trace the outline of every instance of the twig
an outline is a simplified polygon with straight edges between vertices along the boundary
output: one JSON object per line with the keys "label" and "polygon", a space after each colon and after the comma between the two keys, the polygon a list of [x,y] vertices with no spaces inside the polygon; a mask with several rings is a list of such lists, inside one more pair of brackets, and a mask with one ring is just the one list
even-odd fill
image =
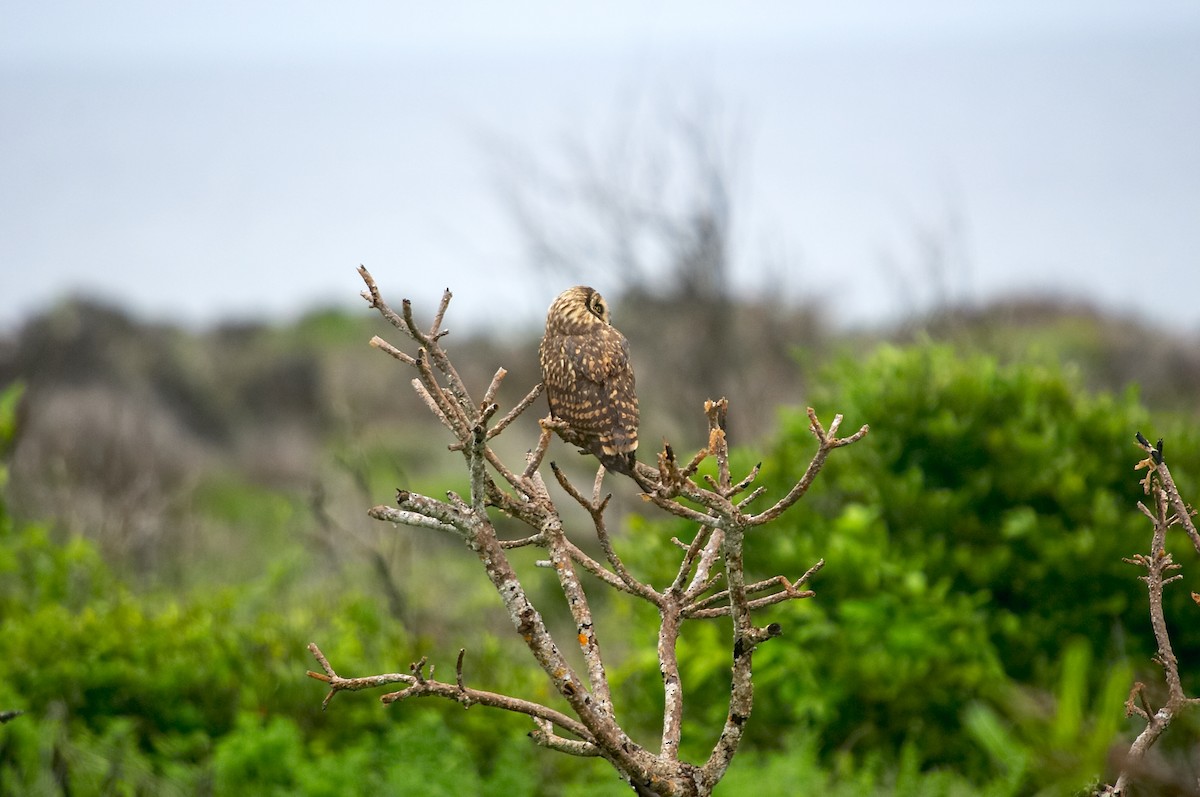
{"label": "twig", "polygon": [[486,390],[483,398],[481,404],[485,406],[494,404],[495,400],[495,395],[508,371],[502,367],[496,371],[491,382]]}
{"label": "twig", "polygon": [[431,327],[430,336],[435,336],[439,337],[445,335],[448,331],[439,331],[445,314],[452,296],[451,290],[445,289],[433,322]]}
{"label": "twig", "polygon": [[387,506],[381,505],[370,508],[368,515],[375,519],[415,527],[425,528],[453,533],[461,535],[461,530],[454,525],[428,516],[419,512],[407,511]]}
{"label": "twig", "polygon": [[[433,394],[428,390],[420,379],[412,379],[411,383],[415,391],[431,412],[446,428],[453,432],[457,433],[457,430],[446,411],[442,407],[440,402],[434,399]],[[461,448],[462,443],[454,444]]]}
{"label": "twig", "polygon": [[412,366],[416,366],[416,360],[406,353],[400,350],[380,337],[376,336],[370,340],[370,345],[387,353],[394,358],[405,364]]}
{"label": "twig", "polygon": [[[686,547],[684,558],[681,564],[676,577],[668,591],[672,593],[679,593],[683,590],[684,584],[702,550],[704,550],[714,531],[714,527],[706,523],[699,526],[696,534],[691,543]],[[699,573],[693,582],[707,580],[707,567],[702,567],[703,574]],[[713,548],[719,547],[719,543]]]}
{"label": "twig", "polygon": [[1161,438],[1153,448],[1140,432],[1136,434],[1139,444],[1150,456],[1141,463],[1152,468],[1160,480],[1161,486],[1180,523],[1190,538],[1196,551],[1200,555],[1200,535],[1193,520],[1195,511],[1183,501],[1167,466],[1163,454],[1163,442]]}
{"label": "twig", "polygon": [[599,543],[611,567],[629,592],[657,604],[660,597],[656,591],[634,578],[617,555],[608,534],[604,516],[604,512],[608,505],[611,495],[597,502],[598,493],[603,477],[602,472],[598,474],[594,484],[592,501],[585,498],[569,480],[560,468],[552,461],[551,469],[561,487],[582,507],[587,511],[592,519]]}
{"label": "twig", "polygon": [[369,290],[362,292],[363,296],[373,308],[377,309],[392,325],[399,329],[404,329],[404,322],[383,300],[374,279],[365,266],[359,265],[358,272]]}
{"label": "twig", "polygon": [[523,479],[528,479],[537,471],[547,451],[552,438],[552,431],[543,427],[539,437],[539,441],[535,449],[529,452],[527,456],[527,466],[522,476]]}
{"label": "twig", "polygon": [[529,732],[529,737],[536,743],[547,748],[578,757],[596,757],[600,755],[600,751],[593,743],[582,740],[574,740],[565,738],[553,733],[552,725],[549,721],[539,718],[535,718],[536,730]]}
{"label": "twig", "polygon": [[749,520],[749,525],[760,525],[773,521],[804,495],[823,466],[829,453],[836,448],[852,444],[863,438],[869,432],[869,426],[864,424],[857,432],[846,438],[838,438],[834,435],[842,420],[842,415],[836,415],[828,433],[823,429],[812,407],[807,410],[810,421],[810,429],[817,438],[820,445],[804,474],[788,494],[769,509]]}
{"label": "twig", "polygon": [[488,431],[488,439],[493,438],[499,434],[535,401],[541,394],[544,388],[543,384],[539,381],[526,395],[517,405]]}
{"label": "twig", "polygon": [[469,397],[459,397],[458,401],[451,400],[439,383],[429,364],[430,354],[429,350],[423,347],[418,352],[416,359],[416,367],[420,376],[420,383],[436,403],[445,419],[444,423],[463,442],[468,429],[472,424],[467,412],[474,407]]}
{"label": "twig", "polygon": [[1101,792],[1107,795],[1123,795],[1130,784],[1131,773],[1181,711],[1200,704],[1200,698],[1187,698],[1182,686],[1177,659],[1172,648],[1163,608],[1163,588],[1181,576],[1166,576],[1180,567],[1166,550],[1166,534],[1171,525],[1182,524],[1192,540],[1196,539],[1189,508],[1182,501],[1163,459],[1161,440],[1153,447],[1139,431],[1136,436],[1139,445],[1149,456],[1137,464],[1137,469],[1146,469],[1147,473],[1142,482],[1146,492],[1153,500],[1153,511],[1139,501],[1138,508],[1154,523],[1149,555],[1137,554],[1123,561],[1146,568],[1146,575],[1139,578],[1147,584],[1151,624],[1157,645],[1156,661],[1162,666],[1167,687],[1167,701],[1159,709],[1153,710],[1146,697],[1144,683],[1134,683],[1125,705],[1127,716],[1138,715],[1147,725],[1134,740],[1122,764],[1122,770],[1115,784]]}
{"label": "twig", "polygon": [[[814,591],[797,589],[803,584],[816,572],[824,566],[823,558],[814,565],[802,576],[794,582],[789,582],[785,576],[778,576],[745,586],[746,595],[755,594],[766,591],[774,587],[780,587],[781,591],[765,598],[756,599],[749,602],[751,607],[755,609],[789,600],[809,598],[815,595]],[[729,590],[724,590],[684,606],[684,616],[691,618],[710,618],[730,615],[728,605],[713,609],[707,608],[729,599]]]}
{"label": "twig", "polygon": [[329,685],[330,689],[321,707],[326,708],[336,693],[343,691],[357,691],[398,683],[407,684],[405,689],[380,696],[381,701],[388,704],[412,697],[436,696],[452,699],[468,708],[473,705],[483,705],[529,716],[549,723],[584,739],[590,738],[587,729],[575,719],[539,704],[487,691],[464,687],[460,683],[450,684],[412,673],[393,673],[356,678],[345,678],[338,675],[316,643],[310,643],[307,647],[322,668],[322,673],[307,671],[308,676]]}

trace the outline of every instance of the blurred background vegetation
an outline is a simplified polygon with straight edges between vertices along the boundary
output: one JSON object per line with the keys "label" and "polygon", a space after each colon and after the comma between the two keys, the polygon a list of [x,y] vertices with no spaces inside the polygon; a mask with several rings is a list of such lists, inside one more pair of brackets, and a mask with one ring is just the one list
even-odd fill
{"label": "blurred background vegetation", "polygon": [[[316,311],[290,325],[241,325],[194,331],[141,323],[112,307],[72,300],[28,321],[0,347],[5,482],[0,514],[0,708],[26,712],[0,727],[0,794],[407,794],[616,795],[624,789],[602,762],[565,758],[532,746],[521,718],[429,702],[382,707],[371,695],[342,695],[323,713],[305,643],[317,640],[344,675],[401,670],[423,654],[444,669],[465,646],[467,677],[477,686],[554,702],[471,559],[446,539],[370,522],[364,510],[389,501],[396,486],[436,493],[466,486],[457,460],[395,363],[365,344],[385,326],[369,312]],[[764,484],[777,496],[799,475],[813,450],[803,406],[873,426],[867,440],[832,457],[808,499],[746,546],[752,575],[798,574],[824,556],[815,599],[767,611],[786,631],[756,656],[757,704],[747,743],[719,795],[798,789],[828,794],[1071,794],[1106,779],[1136,730],[1121,707],[1133,678],[1159,683],[1144,587],[1122,558],[1147,547],[1151,529],[1139,512],[1134,431],[1162,437],[1185,498],[1200,492],[1200,440],[1194,396],[1200,369],[1195,344],[1137,323],[1046,300],[940,310],[887,330],[836,331],[812,308],[737,302],[724,307],[720,336],[728,359],[709,358],[704,369],[678,365],[703,356],[710,305],[694,296],[633,289],[612,301],[636,356],[648,447],[665,435],[683,452],[703,443],[701,401],[714,383],[731,398],[731,432],[742,467],[762,460]],[[639,739],[651,740],[660,715],[652,614],[596,587],[594,592],[623,714]],[[689,626],[680,649],[687,702],[685,753],[698,758],[714,740],[725,710],[727,628],[708,620]],[[510,370],[499,400],[510,407],[536,380],[536,328],[445,341],[468,383],[482,388],[499,365]],[[667,574],[686,526],[645,511],[627,485],[617,481],[620,552],[651,584]],[[1185,583],[1168,588],[1168,619],[1191,695],[1200,690],[1200,628],[1189,600],[1197,565],[1181,547]],[[1159,748],[1145,794],[1195,783],[1196,717],[1174,726]],[[569,625],[552,580],[523,560],[534,599],[554,623]],[[535,439],[538,408],[497,441],[505,457],[517,458]],[[398,299],[406,286],[384,284],[385,294]],[[590,545],[584,522],[570,533]],[[588,462],[557,456],[587,474]]]}

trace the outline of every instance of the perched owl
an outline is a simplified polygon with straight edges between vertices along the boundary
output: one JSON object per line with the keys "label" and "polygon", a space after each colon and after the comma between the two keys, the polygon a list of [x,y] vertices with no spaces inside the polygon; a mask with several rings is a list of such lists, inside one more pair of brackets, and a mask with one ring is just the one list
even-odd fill
{"label": "perched owl", "polygon": [[601,295],[590,287],[576,286],[561,293],[549,308],[544,337],[538,350],[551,416],[567,423],[571,430],[563,438],[594,454],[607,469],[633,476],[643,488],[647,487],[635,473],[635,460],[639,415],[634,376],[630,363],[627,339],[610,323],[608,307]]}

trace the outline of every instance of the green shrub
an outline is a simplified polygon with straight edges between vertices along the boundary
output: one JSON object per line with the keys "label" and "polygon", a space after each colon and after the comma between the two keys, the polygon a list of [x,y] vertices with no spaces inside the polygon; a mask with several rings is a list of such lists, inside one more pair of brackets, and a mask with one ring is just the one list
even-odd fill
{"label": "green shrub", "polygon": [[[827,424],[833,410],[846,414],[844,433],[868,422],[873,430],[862,443],[833,455],[808,496],[774,525],[754,531],[746,547],[749,574],[797,576],[822,556],[828,563],[812,582],[818,597],[765,610],[759,620],[782,622],[786,634],[755,652],[757,705],[745,746],[717,794],[729,796],[782,789],[834,794],[1023,795],[1037,783],[1065,793],[1101,776],[1106,749],[1124,727],[1120,708],[1134,667],[1157,679],[1144,587],[1122,557],[1146,549],[1150,528],[1138,512],[1133,431],[1158,437],[1132,393],[1117,397],[1088,395],[1055,364],[1009,367],[942,347],[884,348],[865,361],[830,367],[813,402]],[[454,641],[415,639],[344,572],[333,586],[310,573],[299,546],[285,547],[245,586],[177,595],[133,592],[111,573],[89,542],[57,542],[42,525],[14,522],[0,502],[0,708],[27,712],[0,728],[0,794],[400,794],[616,795],[628,792],[602,761],[569,759],[532,746],[524,718],[432,701],[381,706],[373,693],[341,695],[322,713],[323,687],[302,674],[314,665],[304,645],[315,638],[345,676],[398,669],[427,652],[443,673],[453,665]],[[728,621],[689,623],[679,652],[686,702],[684,752],[692,760],[706,756],[728,708]],[[662,693],[653,656],[654,613],[619,601],[596,602],[624,631],[611,647],[628,653],[610,666],[621,709],[637,739],[654,738]],[[550,699],[539,670],[493,639],[469,648],[466,675],[472,685],[540,700]],[[659,584],[679,552],[668,540],[693,531],[685,524],[634,517],[618,547],[634,571]],[[802,472],[815,448],[804,413],[790,409],[762,468],[767,502],[782,495]],[[295,502],[216,483],[205,506],[231,525],[285,530]],[[1167,588],[1168,623],[1181,661],[1200,661],[1200,630],[1184,584]],[[1186,497],[1194,496],[1200,465],[1196,435],[1169,432],[1166,453]],[[13,393],[0,394],[0,454],[11,436]],[[1189,693],[1197,692],[1196,669],[1185,671]],[[734,455],[743,469],[756,459],[741,450]]]}
{"label": "green shrub", "polygon": [[[216,786],[216,794],[475,794],[491,783],[516,796],[538,793],[536,753],[524,735],[528,726],[499,723],[495,712],[467,712],[455,704],[380,705],[375,695],[341,696],[326,713],[319,708],[324,689],[303,673],[315,664],[305,646],[309,638],[320,638],[343,672],[378,671],[415,648],[400,626],[384,617],[377,601],[350,591],[281,612],[250,587],[185,599],[135,594],[115,581],[89,543],[79,540],[57,546],[41,526],[14,523],[0,510],[0,709],[21,709],[27,713],[0,727],[0,794],[196,794]],[[502,673],[502,651],[483,650],[472,656],[473,673]],[[526,686],[502,676],[485,684],[520,692]]]}
{"label": "green shrub", "polygon": [[[861,443],[832,454],[807,497],[774,524],[753,532],[745,550],[751,576],[798,575],[822,557],[827,564],[812,582],[817,598],[764,611],[759,622],[780,621],[786,634],[756,652],[756,709],[749,731],[752,742],[770,746],[779,728],[810,727],[826,756],[845,750],[891,751],[893,763],[907,743],[924,766],[951,765],[981,775],[998,765],[964,725],[967,705],[991,706],[1001,717],[1012,713],[1015,683],[1053,692],[1066,663],[1069,639],[1101,663],[1087,670],[1089,692],[1109,694],[1104,675],[1114,664],[1154,669],[1145,588],[1122,558],[1147,547],[1151,528],[1135,507],[1142,495],[1132,465],[1141,457],[1132,440],[1136,430],[1153,437],[1151,423],[1132,391],[1120,397],[1086,394],[1071,374],[1053,363],[1001,367],[994,359],[938,346],[883,348],[865,360],[844,361],[828,369],[812,402],[826,425],[834,412],[844,413],[843,435],[868,422],[872,430]],[[786,493],[816,450],[806,413],[796,409],[783,412],[779,441],[763,462],[764,506]],[[724,711],[727,666],[700,667],[684,661],[684,684],[693,705],[710,707],[690,728],[708,745],[707,733]],[[684,523],[654,521],[636,528],[638,567],[654,569],[671,558],[669,538],[693,533]],[[1200,661],[1200,624],[1188,621],[1188,590],[1178,587],[1168,595],[1170,626],[1179,656]],[[1178,473],[1200,476],[1200,440],[1186,432],[1168,434],[1167,459]],[[686,628],[692,657],[723,663],[728,623],[713,623],[713,630]],[[1087,765],[1100,775],[1104,750],[1090,746]],[[743,452],[736,458],[745,469],[755,462]],[[1113,710],[1109,701],[1095,703],[1095,712]]]}

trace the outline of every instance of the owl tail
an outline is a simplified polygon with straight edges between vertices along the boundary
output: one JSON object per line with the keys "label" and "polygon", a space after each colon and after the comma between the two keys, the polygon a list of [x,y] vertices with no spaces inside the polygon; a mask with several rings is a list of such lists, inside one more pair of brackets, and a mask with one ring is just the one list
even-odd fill
{"label": "owl tail", "polygon": [[598,453],[597,457],[607,470],[626,475],[633,479],[644,492],[653,493],[657,488],[649,483],[637,472],[635,452],[630,451],[622,454],[612,454]]}
{"label": "owl tail", "polygon": [[635,463],[636,465],[635,453],[631,451],[626,453],[610,453],[602,451],[597,453],[597,457],[607,470],[632,476],[635,472]]}

